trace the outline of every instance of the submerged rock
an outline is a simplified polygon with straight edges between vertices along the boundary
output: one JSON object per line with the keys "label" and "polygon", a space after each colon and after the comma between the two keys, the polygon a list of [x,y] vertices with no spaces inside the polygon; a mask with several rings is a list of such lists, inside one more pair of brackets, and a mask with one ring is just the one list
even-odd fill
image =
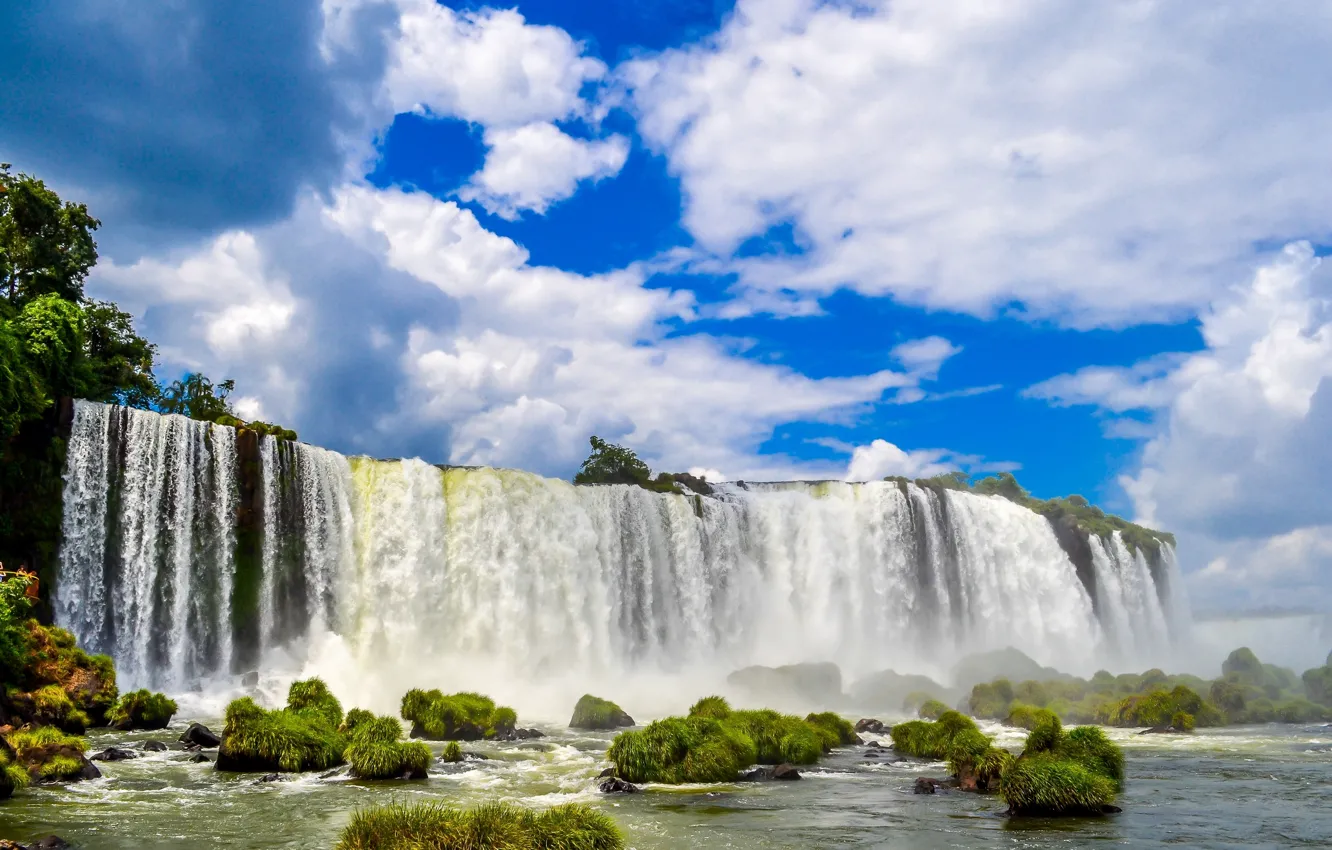
{"label": "submerged rock", "polygon": [[775,781],[794,781],[802,778],[800,773],[793,765],[785,763],[770,767],[758,766],[742,773],[737,777],[737,781],[744,782]]}
{"label": "submerged rock", "polygon": [[92,761],[119,761],[137,758],[138,754],[129,750],[112,747],[88,757]]}
{"label": "submerged rock", "polygon": [[155,740],[148,740],[141,745],[141,749],[146,752],[162,752],[168,750],[168,746],[163,742]]}
{"label": "submerged rock", "polygon": [[792,781],[802,779],[801,775],[795,767],[789,764],[781,764],[776,766],[772,770],[772,779],[780,781]]}
{"label": "submerged rock", "polygon": [[602,793],[625,793],[627,794],[638,793],[640,789],[636,786],[624,780],[613,777],[600,782],[599,789]]}
{"label": "submerged rock", "polygon": [[190,746],[190,745],[206,749],[219,747],[221,743],[221,738],[203,725],[193,721],[179,739],[180,743]]}
{"label": "submerged rock", "polygon": [[263,776],[256,780],[256,784],[268,783],[280,781],[282,780],[282,776],[277,773],[271,773]]}
{"label": "submerged rock", "polygon": [[201,753],[196,753],[190,760],[191,763],[210,763],[211,759],[207,756]]}
{"label": "submerged rock", "polygon": [[913,790],[913,794],[935,794],[937,788],[943,784],[940,781],[932,778],[924,777],[919,777],[914,781]]}
{"label": "submerged rock", "polygon": [[[882,734],[888,730],[883,723],[879,720],[871,718],[862,718],[856,723],[854,728],[856,733],[861,733]],[[877,745],[873,741],[871,745]]]}

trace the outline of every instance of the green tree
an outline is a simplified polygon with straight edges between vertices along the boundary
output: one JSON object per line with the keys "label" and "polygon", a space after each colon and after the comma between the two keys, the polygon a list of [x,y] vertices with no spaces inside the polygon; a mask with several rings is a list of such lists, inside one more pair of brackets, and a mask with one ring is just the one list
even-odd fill
{"label": "green tree", "polygon": [[8,163],[0,163],[0,290],[15,307],[43,295],[53,294],[74,302],[82,297],[84,279],[98,259],[93,233],[101,223],[89,214],[86,205],[63,201],[40,180],[23,173],[13,174]]}
{"label": "green tree", "polygon": [[131,316],[112,303],[90,300],[84,304],[86,350],[89,363],[89,382],[83,394],[87,399],[146,409],[156,404],[161,392],[153,373],[156,346],[138,335],[134,329]]}
{"label": "green tree", "polygon": [[24,422],[41,414],[49,403],[42,390],[40,382],[31,367],[23,341],[8,321],[0,321],[0,458],[4,455],[4,447]]}
{"label": "green tree", "polygon": [[632,484],[643,486],[651,479],[651,469],[630,449],[610,443],[596,436],[591,436],[590,441],[592,451],[574,478],[574,484]]}
{"label": "green tree", "polygon": [[190,373],[173,382],[163,390],[158,405],[161,412],[181,414],[197,420],[214,421],[221,417],[234,415],[228,401],[228,396],[235,388],[235,380],[227,379],[215,385],[202,373]]}
{"label": "green tree", "polygon": [[89,375],[85,345],[85,320],[83,311],[78,304],[52,293],[35,298],[27,303],[12,324],[23,344],[24,352],[33,371],[40,381],[48,401],[66,395],[79,395],[85,389]]}

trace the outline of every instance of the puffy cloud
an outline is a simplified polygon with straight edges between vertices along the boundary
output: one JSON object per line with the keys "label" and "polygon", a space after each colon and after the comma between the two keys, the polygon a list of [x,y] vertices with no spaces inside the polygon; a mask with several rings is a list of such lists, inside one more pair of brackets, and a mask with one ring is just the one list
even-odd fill
{"label": "puffy cloud", "polygon": [[845,477],[849,481],[874,481],[889,476],[903,476],[909,478],[925,478],[943,474],[959,469],[959,464],[952,453],[945,450],[933,449],[906,451],[883,439],[877,439],[868,445],[855,447]]}
{"label": "puffy cloud", "polygon": [[1155,359],[1128,369],[1086,370],[1043,383],[1032,393],[1064,403],[1094,404],[1116,412],[1148,408],[1157,412],[1137,470],[1120,479],[1142,521],[1181,532],[1187,560],[1211,564],[1193,580],[1213,589],[1299,571],[1325,601],[1332,601],[1332,561],[1323,545],[1332,522],[1332,484],[1324,473],[1332,462],[1332,345],[1332,280],[1307,243],[1288,245],[1276,259],[1256,271],[1247,285],[1231,289],[1200,317],[1205,349],[1199,353]]}
{"label": "puffy cloud", "polygon": [[544,214],[550,205],[573,195],[581,181],[590,180],[594,182],[618,174],[624,165],[629,153],[629,141],[620,135],[602,141],[591,141],[573,138],[550,123],[535,123],[512,129],[487,129],[483,139],[489,147],[484,166],[458,194],[462,200],[479,202],[487,211],[507,219],[515,219],[524,210]]}
{"label": "puffy cloud", "polygon": [[457,118],[489,127],[509,128],[583,115],[588,107],[582,97],[583,86],[604,76],[607,69],[603,62],[583,55],[583,47],[558,27],[529,25],[517,10],[484,9],[458,12],[431,0],[397,0],[401,14],[385,84],[394,113],[418,111]]}
{"label": "puffy cloud", "polygon": [[808,312],[808,301],[841,287],[927,306],[987,315],[1006,308],[1082,326],[1188,315],[1218,295],[1218,281],[1237,279],[1260,243],[1277,234],[1326,234],[1332,215],[1332,109],[1325,96],[1332,77],[1324,46],[1332,36],[1332,16],[1296,0],[1264,4],[1072,3],[1044,0],[981,4],[907,0],[831,3],[814,0],[741,0],[725,28],[707,41],[626,64],[619,70],[648,141],[665,153],[686,194],[685,224],[703,248],[727,260],[748,239],[791,224],[803,252],[732,259],[740,294],[758,310]]}

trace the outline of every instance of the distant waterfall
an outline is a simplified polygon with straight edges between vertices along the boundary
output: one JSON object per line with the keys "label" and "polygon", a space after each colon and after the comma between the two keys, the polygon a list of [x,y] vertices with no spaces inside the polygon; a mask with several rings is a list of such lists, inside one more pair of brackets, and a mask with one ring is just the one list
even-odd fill
{"label": "distant waterfall", "polygon": [[1167,547],[1152,561],[1118,539],[1091,538],[1091,574],[1081,575],[1047,520],[1001,498],[887,482],[723,485],[711,496],[657,494],[629,486],[582,487],[513,470],[434,467],[418,460],[374,461],[170,416],[79,401],[69,444],[61,573],[55,595],[57,618],[91,648],[115,655],[125,683],[171,688],[264,665],[278,654],[299,657],[312,637],[332,633],[360,670],[438,665],[443,659],[472,658],[518,674],[687,669],[697,664],[737,665],[833,659],[850,669],[882,669],[909,657],[945,662],[964,652],[1014,645],[1046,663],[1080,669],[1096,658],[1141,658],[1161,650],[1188,617],[1175,593],[1175,559]]}

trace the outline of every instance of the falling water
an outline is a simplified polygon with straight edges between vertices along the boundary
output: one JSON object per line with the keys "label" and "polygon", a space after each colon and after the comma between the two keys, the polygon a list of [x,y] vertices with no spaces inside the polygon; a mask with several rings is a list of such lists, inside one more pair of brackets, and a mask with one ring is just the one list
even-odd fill
{"label": "falling water", "polygon": [[185,419],[79,401],[70,441],[57,617],[89,647],[115,655],[125,682],[170,688],[310,654],[318,638],[335,637],[347,665],[358,671],[413,670],[468,658],[523,677],[644,670],[679,671],[703,664],[721,667],[833,659],[850,671],[881,669],[910,658],[947,662],[961,653],[1010,645],[1054,665],[1078,670],[1097,658],[1139,658],[1159,649],[1187,617],[1176,595],[1172,552],[1151,561],[1119,539],[1091,539],[1095,582],[1081,578],[1046,519],[1004,499],[892,482],[726,485],[711,496],[659,494],[628,486],[581,487],[513,470],[438,468],[417,460],[373,461]]}

